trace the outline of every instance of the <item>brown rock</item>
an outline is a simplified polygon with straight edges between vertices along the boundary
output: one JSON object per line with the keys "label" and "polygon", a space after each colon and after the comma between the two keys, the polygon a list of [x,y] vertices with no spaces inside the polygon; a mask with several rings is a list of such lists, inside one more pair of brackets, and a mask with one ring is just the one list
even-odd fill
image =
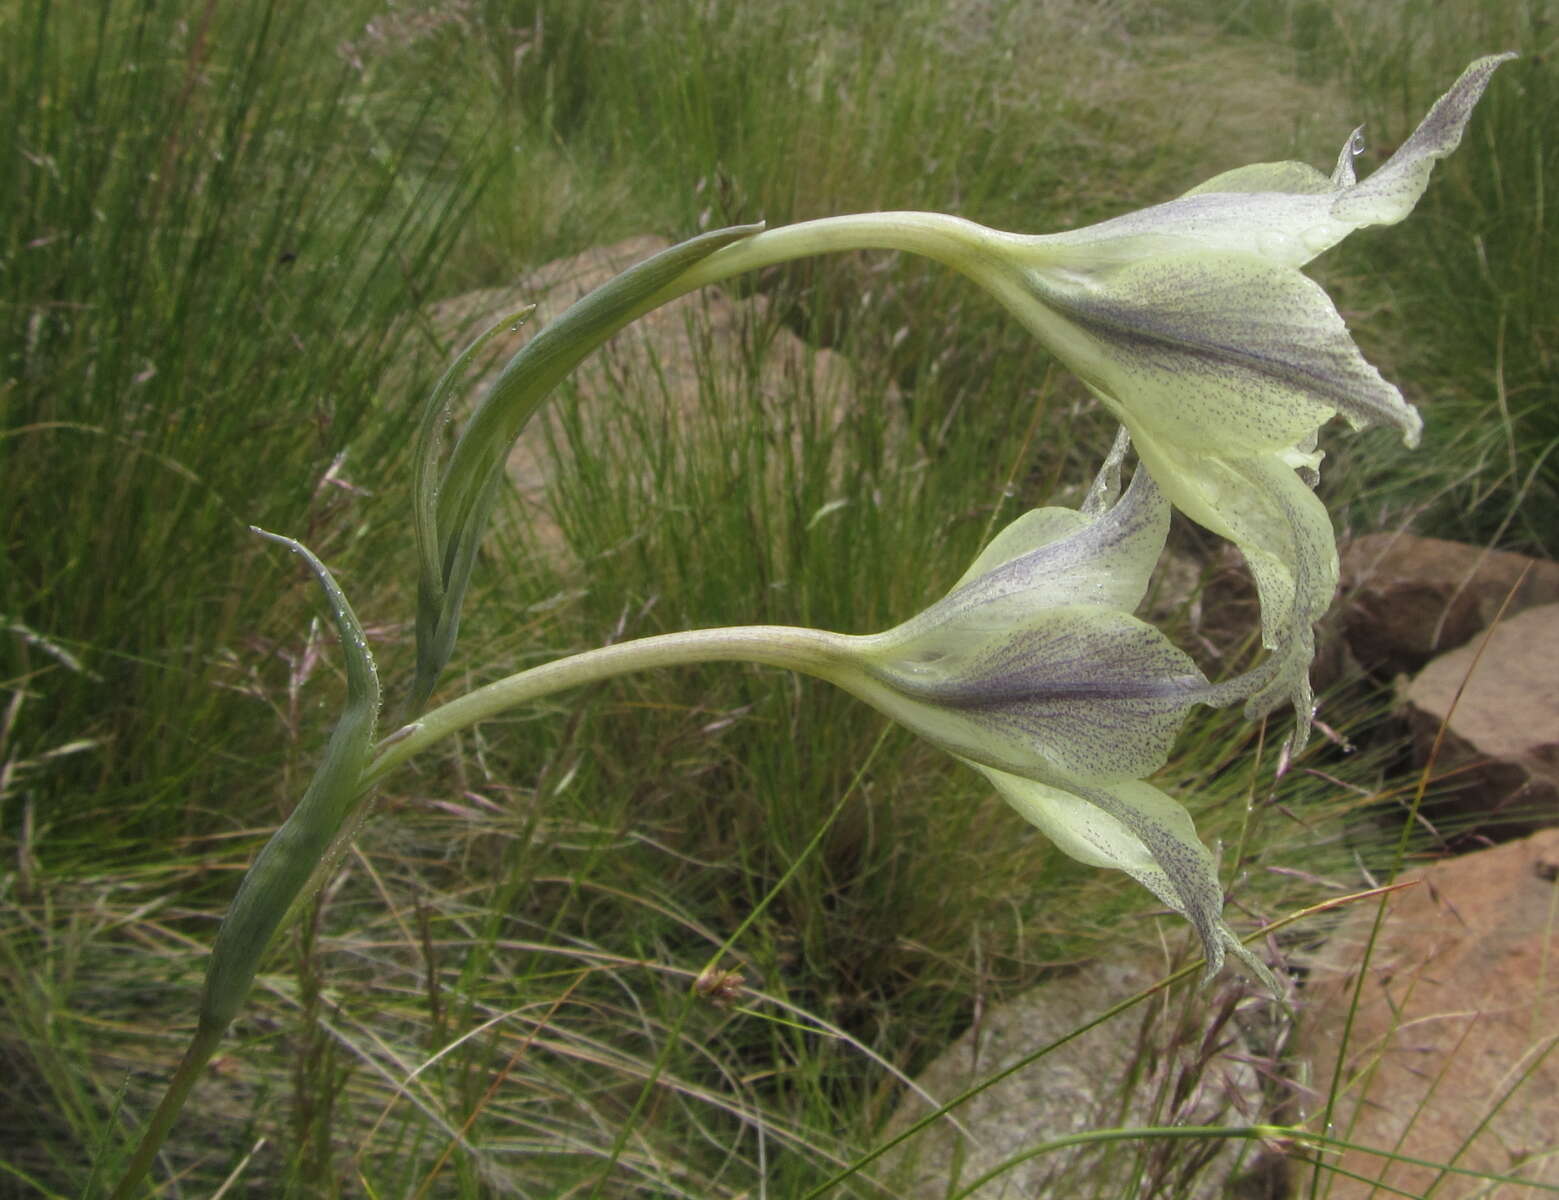
{"label": "brown rock", "polygon": [[[644,315],[585,360],[559,391],[575,398],[577,425],[605,444],[626,445],[632,424],[624,415],[662,414],[675,427],[684,427],[712,390],[736,385],[765,408],[773,436],[797,438],[793,397],[809,395],[837,427],[853,399],[852,379],[847,360],[833,351],[813,348],[768,318],[765,298],[734,299],[719,289],[709,287]],[[434,329],[460,347],[504,315],[530,302],[537,310],[523,325],[494,338],[471,369],[469,395],[480,395],[527,340],[577,300],[628,267],[669,246],[663,238],[639,237],[547,264],[521,280],[513,289],[485,289],[440,302],[430,310]],[[508,470],[541,543],[561,548],[562,539],[548,508],[547,491],[558,472],[565,445],[557,418],[559,397],[548,403],[525,429],[509,457]]]}
{"label": "brown rock", "polygon": [[[1559,1054],[1549,1053],[1559,1032],[1559,906],[1554,893],[1559,869],[1559,830],[1547,830],[1533,837],[1403,874],[1420,885],[1393,894],[1362,985],[1343,1063],[1343,1084],[1330,1133],[1359,1145],[1471,1170],[1559,1184]],[[1312,963],[1297,1043],[1315,1073],[1309,1128],[1317,1128],[1376,909],[1371,903],[1349,912]],[[1340,1173],[1329,1179],[1331,1200],[1359,1200],[1372,1195],[1427,1195],[1440,1172],[1350,1150],[1327,1162],[1395,1189],[1377,1191]],[[1525,1188],[1448,1173],[1433,1193],[1437,1200],[1536,1195]]]}
{"label": "brown rock", "polygon": [[[1232,1023],[1208,1029],[1208,1005],[1164,1007],[1161,1001],[1139,1007],[1077,1037],[989,1087],[945,1117],[902,1145],[880,1173],[902,1200],[939,1200],[1013,1157],[1048,1141],[1084,1131],[1134,1125],[1235,1123],[1258,1116],[1262,1094],[1246,1042]],[[942,1104],[978,1082],[1010,1067],[1097,1017],[1102,1010],[1155,982],[1161,973],[1150,963],[1140,960],[1096,963],[1047,981],[986,1013],[981,1023],[954,1042],[916,1079],[918,1087]],[[1241,1146],[1236,1143],[1161,1143],[1143,1146],[1145,1163],[1123,1145],[1065,1148],[1027,1159],[971,1194],[979,1200],[1117,1194],[1143,1169],[1132,1195],[1183,1200],[1230,1196]],[[896,1134],[932,1110],[921,1095],[909,1095],[887,1124],[885,1135]]]}
{"label": "brown rock", "polygon": [[1508,597],[1507,617],[1532,606],[1559,602],[1559,563],[1531,559],[1522,555],[1401,533],[1381,533],[1355,539],[1341,547],[1342,624],[1346,641],[1359,664],[1373,673],[1389,677],[1418,670],[1436,654],[1463,645],[1493,622]]}
{"label": "brown rock", "polygon": [[1420,765],[1429,761],[1442,726],[1445,732],[1434,760],[1439,807],[1483,824],[1493,822],[1508,836],[1559,822],[1559,603],[1533,608],[1507,619],[1481,638],[1434,660],[1406,690],[1407,709]]}

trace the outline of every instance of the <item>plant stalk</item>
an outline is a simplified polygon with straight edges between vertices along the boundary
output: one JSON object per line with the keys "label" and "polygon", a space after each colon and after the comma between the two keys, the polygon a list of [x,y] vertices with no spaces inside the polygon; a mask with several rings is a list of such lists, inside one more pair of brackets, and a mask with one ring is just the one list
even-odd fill
{"label": "plant stalk", "polygon": [[189,1044],[174,1075],[167,1085],[161,1100],[143,1132],[135,1152],[111,1195],[109,1200],[130,1200],[149,1170],[173,1123],[177,1118],[194,1084],[215,1052],[225,1031],[225,1027],[214,1027],[202,1022]]}
{"label": "plant stalk", "polygon": [[402,763],[439,741],[488,718],[556,692],[593,683],[638,670],[716,661],[740,661],[788,669],[838,683],[841,679],[844,657],[857,638],[813,629],[785,626],[741,626],[686,631],[642,638],[593,649],[511,675],[435,708],[380,741],[377,753],[361,777],[360,790],[373,788]]}

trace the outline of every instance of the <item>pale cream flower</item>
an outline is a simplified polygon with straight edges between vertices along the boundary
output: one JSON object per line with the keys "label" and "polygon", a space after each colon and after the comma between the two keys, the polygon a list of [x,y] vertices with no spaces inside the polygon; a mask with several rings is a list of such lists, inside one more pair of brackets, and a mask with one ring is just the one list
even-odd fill
{"label": "pale cream flower", "polygon": [[1019,812],[1073,858],[1126,872],[1194,925],[1203,943],[1210,975],[1220,968],[1226,948],[1238,953],[1276,993],[1278,985],[1225,926],[1215,863],[1182,805],[1142,779],[1163,766],[1191,705],[1228,703],[1241,684],[1210,686],[1192,661],[1153,626],[1135,617],[1168,530],[1169,506],[1148,472],[1139,469],[1124,497],[1113,503],[1114,481],[1126,443],[1123,437],[1081,511],[1051,507],[1027,512],[998,535],[947,595],[910,621],[877,636],[833,639],[832,667],[819,672],[918,734],[978,768]]}
{"label": "pale cream flower", "polygon": [[1362,182],[1354,174],[1359,132],[1351,134],[1330,177],[1300,162],[1254,164],[1219,175],[1178,199],[1068,233],[1035,237],[991,233],[986,254],[1000,247],[1019,272],[1031,300],[1012,308],[1127,426],[1141,458],[1176,508],[1241,548],[1261,593],[1264,641],[1277,657],[1251,702],[1255,713],[1289,696],[1305,723],[1312,708],[1307,672],[1313,652],[1312,626],[1331,603],[1338,577],[1337,555],[1329,516],[1314,495],[1318,428],[1339,413],[1355,428],[1386,423],[1416,446],[1422,425],[1418,414],[1360,353],[1326,292],[1300,272],[1301,267],[1360,227],[1402,221],[1426,188],[1434,162],[1455,150],[1479,97],[1506,54],[1474,61],[1384,165]]}

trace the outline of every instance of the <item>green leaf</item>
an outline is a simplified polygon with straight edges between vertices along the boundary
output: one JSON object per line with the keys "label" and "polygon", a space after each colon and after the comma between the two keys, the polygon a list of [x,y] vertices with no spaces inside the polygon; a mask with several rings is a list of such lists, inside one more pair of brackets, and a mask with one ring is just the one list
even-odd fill
{"label": "green leaf", "polygon": [[[670,248],[625,271],[576,302],[555,321],[540,331],[510,360],[461,433],[433,502],[433,490],[425,486],[418,491],[419,526],[430,533],[433,552],[422,551],[417,624],[418,662],[412,698],[413,712],[423,708],[452,652],[469,575],[492,508],[507,455],[527,422],[558,384],[592,351],[633,320],[681,293],[676,282],[688,269],[719,249],[754,235],[762,225],[749,225],[708,232]],[[426,463],[430,451],[423,449],[418,457]],[[426,501],[432,511],[419,511]]]}
{"label": "green leaf", "polygon": [[440,433],[451,417],[451,397],[465,374],[472,359],[505,328],[515,330],[532,315],[536,306],[532,303],[496,321],[458,355],[441,377],[425,403],[419,423],[413,478],[414,525],[419,561],[419,587],[434,588],[431,606],[435,612],[441,604],[443,587],[437,517],[439,489],[436,471],[439,457]]}
{"label": "green leaf", "polygon": [[297,541],[256,529],[255,533],[286,546],[302,557],[324,590],[343,651],[348,693],[323,759],[300,802],[262,850],[246,874],[218,932],[208,966],[199,1024],[203,1031],[220,1031],[230,1023],[250,990],[261,957],[299,900],[360,796],[360,775],[369,761],[380,703],[380,689],[376,670],[363,630],[343,592],[321,561]]}

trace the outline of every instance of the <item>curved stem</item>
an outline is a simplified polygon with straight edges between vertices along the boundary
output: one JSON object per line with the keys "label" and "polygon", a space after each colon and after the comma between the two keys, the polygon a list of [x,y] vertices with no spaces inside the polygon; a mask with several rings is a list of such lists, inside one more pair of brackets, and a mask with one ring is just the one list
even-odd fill
{"label": "curved stem", "polygon": [[1015,237],[959,217],[933,212],[898,211],[850,214],[807,221],[763,231],[711,253],[643,303],[646,311],[685,293],[760,268],[818,254],[859,250],[897,250],[924,255],[990,286],[992,279],[1011,269],[1010,259],[997,248]]}
{"label": "curved stem", "polygon": [[[784,626],[749,626],[695,630],[643,638],[587,651],[514,674],[434,709],[380,742],[377,755],[358,778],[359,798],[403,762],[440,740],[506,710],[553,693],[642,669],[716,661],[740,661],[779,667],[840,683],[848,673],[845,664],[852,647],[864,639],[812,629]],[[203,1019],[110,1199],[129,1200],[143,1181],[197,1078],[221,1041],[227,1023]],[[334,840],[314,872],[317,878],[357,830],[350,819]]]}
{"label": "curved stem", "polygon": [[378,753],[361,777],[360,791],[371,788],[402,763],[433,744],[480,721],[555,692],[584,685],[637,670],[714,661],[741,661],[776,666],[839,683],[848,650],[860,639],[846,635],[790,626],[743,626],[686,631],[643,638],[594,649],[523,671],[485,686],[430,711],[379,742]]}
{"label": "curved stem", "polygon": [[160,1150],[170,1128],[182,1109],[189,1092],[219,1045],[224,1032],[224,1027],[213,1027],[203,1021],[187,1048],[177,1070],[168,1084],[160,1102],[143,1132],[133,1157],[122,1173],[119,1181],[110,1196],[110,1200],[129,1200],[136,1192]]}
{"label": "curved stem", "polygon": [[764,231],[759,225],[712,231],[647,259],[581,299],[541,331],[506,365],[455,444],[436,502],[424,477],[418,499],[421,570],[418,623],[419,659],[411,707],[415,712],[427,698],[452,650],[469,575],[505,455],[533,414],[568,373],[604,341],[646,313],[706,285],[800,257],[851,250],[905,251],[926,256],[964,274],[989,292],[1043,340],[1065,334],[1064,322],[1037,303],[1030,273],[1038,239],[994,230],[962,218],[939,213],[899,211],[842,215]]}

